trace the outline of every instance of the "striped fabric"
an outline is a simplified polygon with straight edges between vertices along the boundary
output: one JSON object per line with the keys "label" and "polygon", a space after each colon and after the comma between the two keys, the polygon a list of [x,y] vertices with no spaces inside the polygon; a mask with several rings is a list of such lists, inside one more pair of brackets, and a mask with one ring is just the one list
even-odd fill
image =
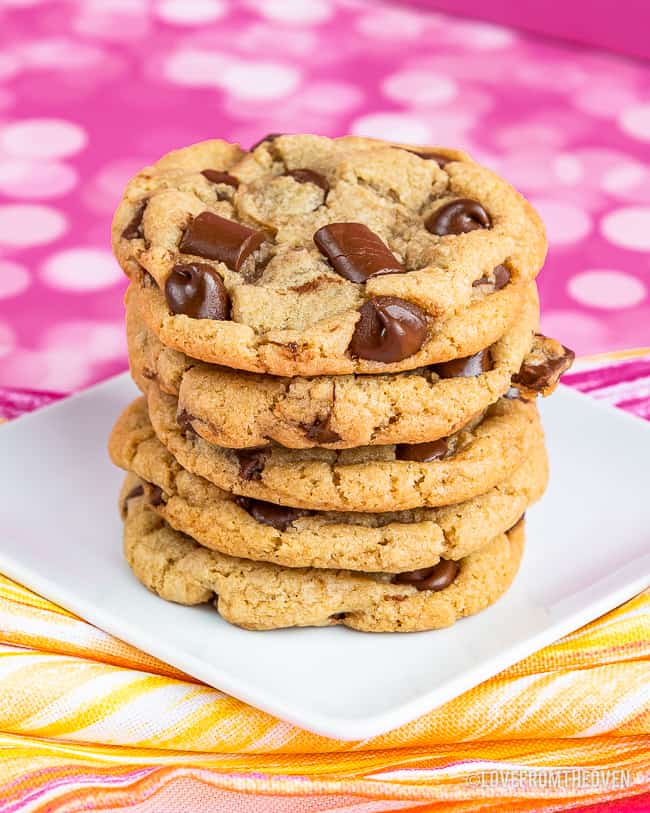
{"label": "striped fabric", "polygon": [[[350,743],[320,737],[287,724],[195,680],[108,635],[8,579],[0,575],[0,812],[104,810],[253,813],[261,810],[276,813],[419,811],[650,811],[650,590],[416,721],[372,740]],[[584,360],[564,380],[582,391],[650,419],[650,350]],[[29,393],[5,394],[1,398],[11,415],[32,404]],[[36,393],[34,407],[43,402]]]}

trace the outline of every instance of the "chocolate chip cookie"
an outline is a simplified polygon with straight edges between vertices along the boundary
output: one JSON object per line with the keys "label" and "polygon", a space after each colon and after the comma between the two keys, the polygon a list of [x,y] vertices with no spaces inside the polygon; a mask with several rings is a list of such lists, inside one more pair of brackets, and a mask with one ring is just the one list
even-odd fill
{"label": "chocolate chip cookie", "polygon": [[158,438],[183,468],[234,494],[276,504],[314,510],[380,513],[422,507],[435,507],[461,502],[483,493],[502,481],[524,461],[541,438],[541,428],[535,404],[517,399],[501,399],[482,416],[454,435],[427,443],[374,446],[338,451],[323,449],[290,450],[273,444],[260,449],[231,450],[212,445],[178,422],[176,400],[151,386],[147,399],[137,399],[126,409],[113,430],[111,447],[126,431],[136,437],[138,429],[148,432],[149,419]]}
{"label": "chocolate chip cookie", "polygon": [[493,538],[511,527],[544,491],[548,476],[546,454],[541,442],[512,474],[489,491],[463,503],[435,509],[421,508],[398,512],[368,513],[310,511],[282,506],[245,497],[238,497],[183,469],[156,437],[151,426],[144,421],[114,435],[111,450],[115,464],[142,480],[137,496],[145,494],[147,504],[175,529],[189,535],[205,547],[230,555],[292,567],[342,568],[350,570],[396,572],[431,567],[442,558],[458,560],[487,544]]}
{"label": "chocolate chip cookie", "polygon": [[459,618],[478,612],[496,601],[509,587],[518,569],[524,545],[524,524],[522,520],[508,532],[497,536],[482,548],[457,562],[443,559],[433,567],[398,574],[357,572],[308,568],[289,568],[228,556],[205,548],[189,537],[173,529],[148,505],[142,482],[130,474],[123,489],[125,556],[136,577],[150,590],[167,600],[189,605],[213,602],[220,615],[229,622],[248,629],[271,629],[284,627],[343,625],[363,631],[413,631],[437,629],[451,625]]}
{"label": "chocolate chip cookie", "polygon": [[145,393],[153,380],[166,393],[178,397],[178,418],[211,443],[229,448],[251,448],[273,441],[290,448],[310,448],[316,446],[337,449],[398,442],[416,443],[451,435],[510,389],[513,375],[527,378],[526,398],[549,394],[572,359],[572,353],[550,338],[534,334],[538,318],[537,295],[533,285],[517,323],[494,345],[469,357],[405,373],[377,376],[345,376],[289,379],[242,372],[200,363],[163,345],[145,326],[127,294],[127,331],[131,369],[136,382]]}
{"label": "chocolate chip cookie", "polygon": [[541,268],[546,249],[543,227],[533,209],[510,185],[460,152],[402,146],[356,137],[336,139],[304,135],[284,135],[265,140],[248,153],[221,141],[206,142],[172,153],[137,175],[129,184],[113,220],[113,246],[119,262],[139,290],[138,302],[144,320],[164,344],[197,359],[240,369],[283,376],[397,372],[472,354],[496,341],[514,321],[528,285]]}

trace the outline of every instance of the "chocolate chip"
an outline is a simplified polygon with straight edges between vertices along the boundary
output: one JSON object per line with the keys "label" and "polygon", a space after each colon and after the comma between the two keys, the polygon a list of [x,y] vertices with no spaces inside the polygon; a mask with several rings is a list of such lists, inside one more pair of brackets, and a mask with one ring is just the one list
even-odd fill
{"label": "chocolate chip", "polygon": [[430,462],[442,459],[446,457],[449,451],[449,444],[447,438],[442,438],[434,441],[415,444],[401,444],[396,447],[396,459],[400,460],[422,462]]}
{"label": "chocolate chip", "polygon": [[441,236],[452,234],[457,235],[481,228],[491,228],[491,220],[487,212],[477,201],[469,199],[457,199],[446,204],[431,214],[425,222],[426,229],[433,234]]}
{"label": "chocolate chip", "polygon": [[299,169],[290,170],[285,173],[288,176],[290,176],[299,183],[311,183],[321,188],[324,192],[325,198],[329,192],[330,186],[326,177],[319,173],[309,169],[303,168],[297,168]]}
{"label": "chocolate chip", "polygon": [[157,507],[166,503],[166,500],[164,496],[163,491],[158,485],[149,484],[148,488],[149,492],[148,495],[149,501],[152,506]]}
{"label": "chocolate chip", "polygon": [[131,220],[121,234],[122,238],[130,240],[144,238],[142,223],[144,213],[148,203],[148,199],[143,199],[138,205]]}
{"label": "chocolate chip", "polygon": [[344,620],[347,616],[347,612],[341,612],[333,614],[328,618],[333,621],[340,621]]}
{"label": "chocolate chip", "polygon": [[223,262],[232,270],[239,271],[245,260],[261,245],[265,238],[264,233],[219,216],[206,210],[193,219],[183,235],[179,247],[180,252]]}
{"label": "chocolate chip", "polygon": [[425,160],[432,160],[436,162],[440,168],[442,168],[453,159],[436,152],[417,151],[417,150],[408,149],[407,151]]}
{"label": "chocolate chip", "polygon": [[320,252],[329,259],[337,273],[344,278],[356,283],[362,283],[373,276],[395,273],[404,273],[405,269],[379,237],[362,223],[332,223],[317,230],[314,236],[314,241]]}
{"label": "chocolate chip", "polygon": [[222,280],[218,273],[207,264],[196,263],[194,264],[175,265],[165,284],[165,294],[167,303],[172,313],[185,315],[192,318],[199,319],[228,320],[230,316],[230,300]]}
{"label": "chocolate chip", "polygon": [[575,358],[575,353],[570,349],[551,339],[537,335],[535,339],[534,348],[529,360],[525,360],[518,373],[512,377],[512,383],[535,393],[542,393],[555,387],[560,377],[572,364]]}
{"label": "chocolate chip", "polygon": [[254,150],[262,144],[265,143],[274,141],[277,138],[285,134],[281,133],[269,133],[262,138],[256,142],[250,147],[250,151]]}
{"label": "chocolate chip", "polygon": [[492,281],[489,274],[476,280],[472,283],[473,287],[479,287],[483,285],[492,285],[495,290],[499,290],[505,287],[509,283],[511,278],[510,271],[504,265],[497,265],[492,272]]}
{"label": "chocolate chip", "polygon": [[485,372],[489,371],[492,367],[490,352],[484,349],[471,356],[463,358],[455,359],[433,366],[433,370],[443,379],[459,377],[475,377],[480,375]]}
{"label": "chocolate chip", "polygon": [[239,185],[239,182],[237,178],[227,172],[210,169],[205,169],[200,173],[209,181],[216,184],[225,184],[236,189]]}
{"label": "chocolate chip", "polygon": [[239,477],[244,481],[260,480],[265,464],[265,451],[262,447],[261,448],[245,449],[235,451],[239,466]]}
{"label": "chocolate chip", "polygon": [[355,357],[387,363],[400,361],[416,353],[423,345],[427,336],[427,325],[426,314],[415,304],[396,297],[388,296],[379,296],[369,300],[360,308],[360,318],[357,323],[348,349]]}
{"label": "chocolate chip", "polygon": [[123,511],[126,512],[129,501],[144,494],[144,487],[141,483],[131,489],[123,499]]}
{"label": "chocolate chip", "polygon": [[323,419],[317,418],[310,424],[300,424],[301,428],[305,431],[305,435],[308,439],[313,441],[318,444],[328,444],[337,442],[341,440],[341,436],[336,432],[329,428],[329,416]]}
{"label": "chocolate chip", "polygon": [[270,526],[281,531],[285,531],[292,525],[295,520],[312,514],[310,510],[292,508],[250,498],[242,497],[236,497],[235,502],[254,518],[259,523]]}
{"label": "chocolate chip", "polygon": [[392,578],[392,582],[396,584],[405,584],[414,586],[418,590],[422,590],[441,591],[450,585],[459,573],[460,567],[456,561],[443,559],[434,567],[397,574]]}
{"label": "chocolate chip", "polygon": [[185,431],[190,431],[194,432],[192,421],[194,418],[187,410],[183,409],[177,412],[176,419],[177,424]]}

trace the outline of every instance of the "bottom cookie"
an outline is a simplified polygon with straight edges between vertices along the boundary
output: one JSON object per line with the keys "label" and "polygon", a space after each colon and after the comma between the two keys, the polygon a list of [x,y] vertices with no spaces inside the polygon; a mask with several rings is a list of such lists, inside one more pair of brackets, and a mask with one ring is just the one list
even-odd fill
{"label": "bottom cookie", "polygon": [[124,550],[126,558],[135,575],[146,587],[166,600],[188,605],[202,604],[211,601],[224,619],[241,627],[258,630],[300,626],[328,626],[340,624],[362,631],[421,631],[448,627],[461,617],[474,614],[492,604],[508,589],[519,567],[524,545],[524,521],[520,521],[506,533],[499,535],[482,548],[456,563],[446,560],[427,570],[400,574],[361,574],[348,571],[307,568],[290,568],[228,556],[206,549],[187,536],[173,529],[149,507],[142,494],[144,482],[129,474],[123,488],[121,502],[124,507]]}

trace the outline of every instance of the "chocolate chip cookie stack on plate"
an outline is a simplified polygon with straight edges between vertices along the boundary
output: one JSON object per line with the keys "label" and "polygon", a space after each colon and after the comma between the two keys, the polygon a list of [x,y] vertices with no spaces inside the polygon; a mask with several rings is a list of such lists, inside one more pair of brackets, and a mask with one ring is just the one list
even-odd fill
{"label": "chocolate chip cookie stack on plate", "polygon": [[114,217],[113,250],[131,282],[127,297],[127,326],[132,374],[143,393],[119,418],[109,444],[114,462],[128,472],[121,498],[125,555],[137,578],[165,599],[191,605],[211,601],[226,620],[250,628],[340,624],[367,631],[409,631],[444,627],[491,604],[508,588],[518,568],[524,544],[524,511],[543,494],[548,468],[535,396],[549,394],[574,355],[560,344],[537,333],[538,303],[535,279],[545,256],[544,228],[528,203],[508,184],[458,151],[394,145],[369,139],[284,135],[269,136],[249,151],[214,139],[173,153],[138,174],[129,185]]}

